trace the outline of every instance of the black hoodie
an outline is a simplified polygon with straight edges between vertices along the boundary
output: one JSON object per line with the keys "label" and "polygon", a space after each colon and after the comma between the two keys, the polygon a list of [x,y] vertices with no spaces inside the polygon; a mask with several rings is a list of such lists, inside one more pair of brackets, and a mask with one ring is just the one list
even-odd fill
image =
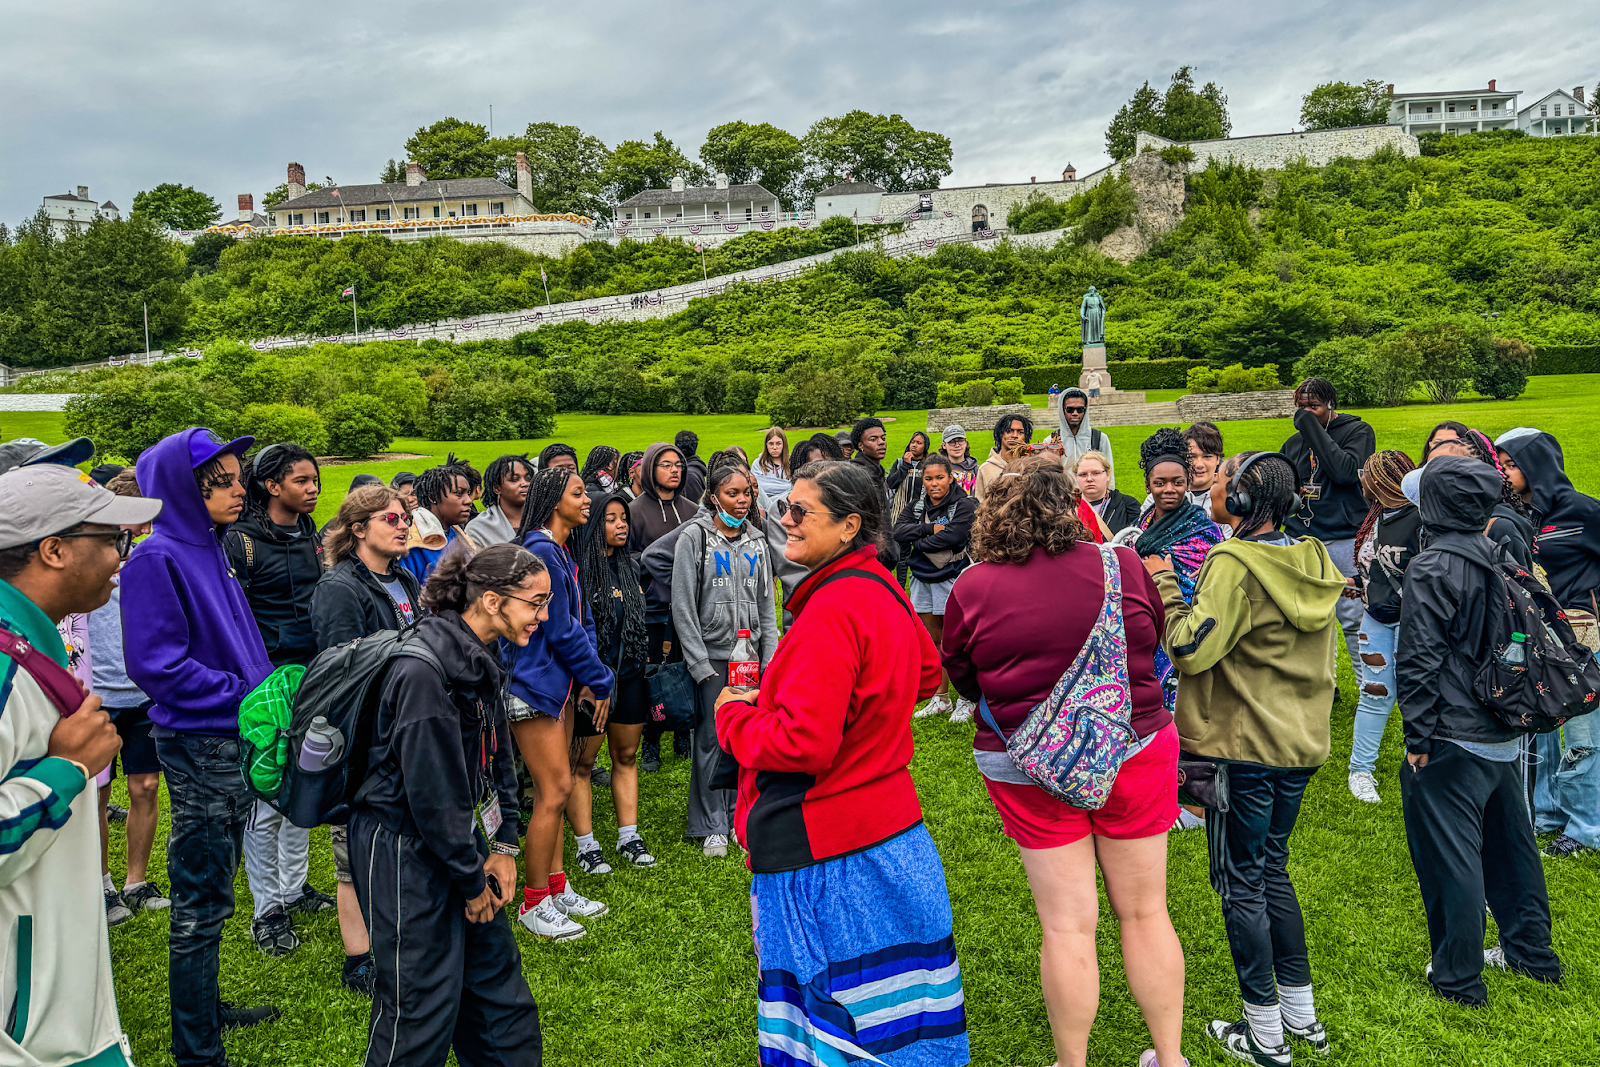
{"label": "black hoodie", "polygon": [[1544,570],[1551,589],[1562,606],[1600,614],[1596,606],[1596,591],[1600,584],[1600,502],[1576,490],[1565,471],[1563,451],[1554,437],[1543,432],[1507,440],[1497,447],[1509,455],[1522,472],[1530,489],[1538,526],[1534,542],[1535,560]]}
{"label": "black hoodie", "polygon": [[[662,500],[655,478],[656,465],[662,453],[671,452],[683,461],[683,453],[674,445],[656,442],[647,449],[641,463],[640,479],[641,493],[629,506],[629,549],[637,563],[644,551],[657,540],[695,516],[699,510],[699,505],[687,498],[683,492],[677,492],[671,500]],[[654,623],[670,618],[671,586],[650,576],[645,588],[648,618]],[[688,468],[686,463],[685,478],[687,482]]]}
{"label": "black hoodie", "polygon": [[223,546],[247,599],[273,666],[295,663],[305,665],[319,652],[311,616],[312,595],[322,574],[320,536],[310,515],[300,516],[292,536],[253,508],[247,508],[243,516],[227,530]]}
{"label": "black hoodie", "polygon": [[1498,591],[1495,545],[1482,533],[1501,497],[1500,473],[1474,457],[1448,456],[1432,459],[1421,482],[1421,514],[1428,546],[1413,558],[1405,573],[1399,625],[1395,647],[1398,696],[1404,722],[1405,746],[1408,752],[1431,755],[1439,738],[1492,744],[1519,736],[1479,703],[1473,692],[1474,679],[1484,659],[1486,622]]}
{"label": "black hoodie", "polygon": [[497,795],[503,820],[495,838],[511,846],[517,843],[518,791],[509,726],[501,700],[502,672],[494,656],[456,612],[447,611],[421,620],[416,631],[441,662],[445,675],[420,659],[401,656],[390,665],[382,683],[368,765],[375,768],[387,765],[388,773],[379,775],[356,809],[371,815],[389,832],[420,838],[456,889],[469,901],[480,895],[485,885],[483,861],[489,851],[474,809],[488,789]]}
{"label": "black hoodie", "polygon": [[[893,528],[893,539],[909,551],[901,553],[911,573],[925,583],[938,583],[956,578],[971,562],[967,553],[978,503],[953,482],[944,500],[939,506],[930,505],[925,494],[917,499]],[[958,557],[942,563],[935,563],[927,553],[961,552]],[[935,532],[934,525],[942,525],[945,529]]]}
{"label": "black hoodie", "polygon": [[1295,465],[1303,503],[1300,511],[1286,519],[1284,529],[1294,536],[1311,536],[1325,542],[1353,539],[1369,510],[1359,482],[1359,472],[1376,449],[1373,428],[1355,415],[1338,413],[1326,428],[1307,410],[1298,408],[1294,417],[1295,432],[1280,449]]}

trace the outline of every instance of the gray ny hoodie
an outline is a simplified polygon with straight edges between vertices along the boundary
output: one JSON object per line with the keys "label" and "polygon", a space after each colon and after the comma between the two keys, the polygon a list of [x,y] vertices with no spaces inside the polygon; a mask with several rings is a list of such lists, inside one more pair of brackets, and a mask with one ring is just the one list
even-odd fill
{"label": "gray ny hoodie", "polygon": [[672,606],[674,626],[685,662],[697,684],[716,675],[712,660],[727,660],[737,642],[737,630],[750,630],[756,643],[760,662],[765,665],[774,654],[779,637],[767,537],[747,521],[732,541],[722,534],[709,514],[702,512],[683,525],[675,546],[672,576]]}

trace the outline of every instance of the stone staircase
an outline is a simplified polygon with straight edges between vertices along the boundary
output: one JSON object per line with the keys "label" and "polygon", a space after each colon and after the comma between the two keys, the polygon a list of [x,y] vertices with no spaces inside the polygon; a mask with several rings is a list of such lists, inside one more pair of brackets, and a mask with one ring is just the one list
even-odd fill
{"label": "stone staircase", "polygon": [[[1147,403],[1145,391],[1119,391],[1091,399],[1091,423],[1098,427],[1160,424],[1180,422],[1181,418],[1176,401]],[[1036,427],[1044,427],[1046,432],[1056,426],[1055,415],[1047,409],[1032,409],[1031,416]]]}

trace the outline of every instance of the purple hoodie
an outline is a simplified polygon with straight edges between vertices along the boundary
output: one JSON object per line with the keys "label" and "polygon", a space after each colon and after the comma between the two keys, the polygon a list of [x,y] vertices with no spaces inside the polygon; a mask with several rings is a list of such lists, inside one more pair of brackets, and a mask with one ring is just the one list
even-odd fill
{"label": "purple hoodie", "polygon": [[223,551],[222,535],[227,527],[212,523],[193,471],[226,451],[241,455],[254,442],[249,436],[223,444],[207,429],[194,428],[167,437],[139,455],[137,467],[141,493],[166,502],[152,534],[135,549],[120,574],[124,650],[128,675],[154,702],[149,714],[159,732],[236,735],[238,711],[242,698],[273,670],[245,596]]}

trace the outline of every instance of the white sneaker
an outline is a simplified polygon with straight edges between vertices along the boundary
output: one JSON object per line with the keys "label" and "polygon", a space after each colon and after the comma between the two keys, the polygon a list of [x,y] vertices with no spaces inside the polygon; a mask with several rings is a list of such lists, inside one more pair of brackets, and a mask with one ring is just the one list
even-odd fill
{"label": "white sneaker", "polygon": [[547,898],[531,908],[525,905],[519,910],[518,921],[530,932],[537,937],[550,939],[558,942],[578,939],[586,934],[585,928],[558,909],[552,897]]}
{"label": "white sneaker", "polygon": [[607,914],[609,907],[601,902],[587,898],[577,893],[570,883],[560,895],[552,894],[548,899],[553,901],[555,908],[565,915],[578,918],[596,918]]}
{"label": "white sneaker", "polygon": [[959,698],[949,719],[953,723],[964,723],[972,721],[977,708],[976,704],[964,698]]}
{"label": "white sneaker", "polygon": [[728,852],[728,836],[721,834],[713,834],[703,838],[703,853],[705,857],[710,858],[725,857]]}
{"label": "white sneaker", "polygon": [[1381,799],[1377,789],[1375,776],[1371,773],[1358,771],[1349,773],[1348,780],[1348,787],[1350,792],[1356,799],[1368,803],[1380,803]]}
{"label": "white sneaker", "polygon": [[953,709],[946,694],[938,694],[929,700],[922,709],[914,712],[914,717],[918,718],[951,713]]}
{"label": "white sneaker", "polygon": [[[1498,944],[1484,950],[1483,958],[1485,967],[1492,967],[1502,970],[1509,969],[1503,946]],[[1425,977],[1431,980],[1433,965],[1431,959],[1425,966]]]}
{"label": "white sneaker", "polygon": [[1195,815],[1184,808],[1180,808],[1178,816],[1171,829],[1175,831],[1204,828],[1206,824],[1204,819]]}

